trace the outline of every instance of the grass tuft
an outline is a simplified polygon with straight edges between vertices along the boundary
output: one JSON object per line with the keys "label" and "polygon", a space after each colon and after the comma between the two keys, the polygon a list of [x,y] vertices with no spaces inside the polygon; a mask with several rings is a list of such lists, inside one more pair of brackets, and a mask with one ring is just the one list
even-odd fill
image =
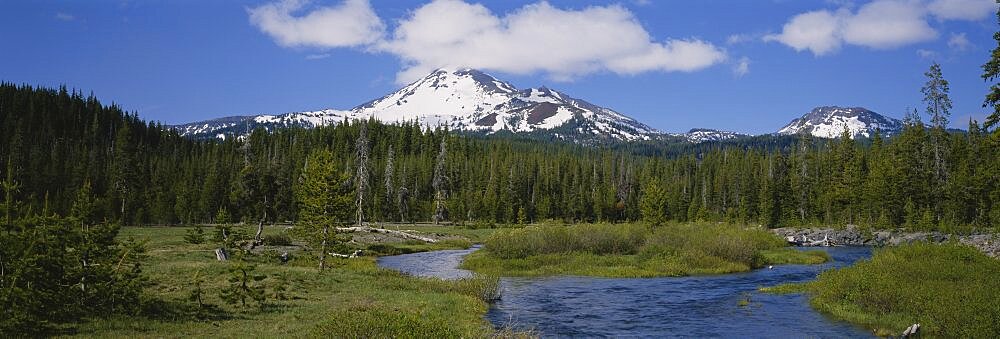
{"label": "grass tuft", "polygon": [[825,262],[830,259],[823,251],[803,252],[788,248],[785,241],[765,230],[721,224],[673,224],[656,228],[640,224],[588,224],[584,225],[547,225],[501,230],[486,239],[483,250],[467,256],[461,267],[481,273],[518,276],[577,275],[612,277],[647,277],[734,273],[774,264],[812,264]]}
{"label": "grass tuft", "polygon": [[870,260],[861,261],[852,266],[824,272],[813,282],[769,288],[767,292],[790,293],[805,291],[811,296],[811,304],[814,308],[850,322],[866,325],[878,333],[897,335],[913,323],[921,324],[921,333],[937,336],[971,338],[994,337],[1000,330],[1000,282],[1000,261],[986,256],[973,248],[957,244],[917,244],[886,248],[876,251]]}

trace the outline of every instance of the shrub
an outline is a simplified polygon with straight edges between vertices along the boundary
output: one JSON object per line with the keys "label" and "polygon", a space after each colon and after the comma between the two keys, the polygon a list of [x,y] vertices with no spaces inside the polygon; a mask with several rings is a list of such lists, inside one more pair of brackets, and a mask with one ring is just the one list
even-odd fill
{"label": "shrub", "polygon": [[618,225],[596,224],[584,225],[574,226],[576,229],[574,233],[578,238],[578,244],[582,250],[595,254],[631,254],[636,252],[645,242],[646,236],[649,230],[646,226],[635,224]]}
{"label": "shrub", "polygon": [[924,243],[879,249],[870,260],[862,261],[852,266],[824,272],[813,282],[806,285],[814,306],[850,321],[864,324],[893,333],[900,333],[912,323],[920,323],[924,332],[944,337],[962,337],[967,338],[992,337],[1000,332],[1000,283],[1000,261],[990,258],[970,247],[953,243],[940,245]]}
{"label": "shrub", "polygon": [[717,257],[729,261],[741,263],[751,267],[760,267],[767,261],[760,256],[761,251],[780,248],[786,246],[782,240],[765,230],[752,228],[747,229],[736,226],[719,224],[697,225],[674,225],[656,229],[647,242],[643,252],[648,255],[665,252],[675,253],[684,252]]}
{"label": "shrub", "polygon": [[286,234],[267,234],[263,236],[263,241],[265,245],[274,246],[292,246],[292,239]]}
{"label": "shrub", "polygon": [[500,279],[498,275],[475,274],[473,276],[458,280],[455,284],[455,290],[460,293],[475,297],[486,303],[498,301],[501,297]]}
{"label": "shrub", "polygon": [[240,303],[245,308],[247,304],[247,299],[256,302],[258,306],[262,306],[266,298],[265,289],[262,282],[267,276],[262,274],[255,274],[255,266],[240,263],[230,269],[229,285],[224,288],[220,294],[220,298],[230,304]]}
{"label": "shrub", "polygon": [[143,244],[132,240],[116,241],[119,227],[113,224],[100,224],[83,227],[78,219],[47,216],[17,220],[4,232],[0,233],[0,266],[3,272],[0,276],[0,306],[0,333],[25,336],[37,336],[51,330],[55,325],[78,321],[84,317],[134,313],[142,306],[141,295],[145,284],[141,263],[145,257]]}
{"label": "shrub", "polygon": [[673,224],[654,228],[643,224],[588,224],[571,226],[547,225],[497,231],[485,241],[484,251],[467,257],[464,266],[478,271],[519,275],[577,274],[622,277],[629,276],[657,276],[738,272],[777,263],[795,263],[812,264],[824,262],[829,258],[823,254],[782,249],[787,246],[784,240],[766,230],[722,224]]}
{"label": "shrub", "polygon": [[204,230],[202,226],[198,226],[196,227],[187,229],[184,236],[184,240],[188,243],[193,244],[200,244],[204,243],[205,239],[205,234]]}

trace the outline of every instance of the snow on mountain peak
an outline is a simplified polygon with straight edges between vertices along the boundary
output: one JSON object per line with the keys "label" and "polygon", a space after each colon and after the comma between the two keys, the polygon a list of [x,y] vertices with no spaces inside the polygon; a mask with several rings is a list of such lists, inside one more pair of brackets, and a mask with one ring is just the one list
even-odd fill
{"label": "snow on mountain peak", "polygon": [[[269,130],[285,127],[301,127],[310,128],[349,120],[374,119],[387,123],[416,121],[425,126],[434,127],[444,126],[454,130],[491,134],[503,131],[529,134],[578,142],[650,140],[663,134],[653,128],[608,108],[598,106],[544,86],[537,88],[518,89],[509,83],[474,69],[453,69],[441,68],[390,94],[345,111],[331,109],[275,115],[237,116],[174,126],[183,136],[213,138],[222,135],[244,135],[259,127]],[[860,107],[825,106],[816,108],[780,129],[776,134],[787,135],[809,133],[816,137],[837,138],[846,126],[853,136],[870,137],[877,128],[887,135],[896,133],[903,127],[901,122]],[[738,133],[706,129],[693,129],[687,133],[669,135],[680,137],[690,142],[720,141],[746,136]]]}
{"label": "snow on mountain peak", "polygon": [[902,121],[884,116],[862,107],[823,106],[815,108],[801,117],[793,120],[776,133],[783,135],[793,135],[801,133],[808,133],[816,137],[829,138],[839,137],[847,127],[852,137],[871,137],[878,130],[887,135],[897,133],[902,127]]}
{"label": "snow on mountain peak", "polygon": [[676,134],[676,136],[685,138],[688,142],[695,143],[729,140],[748,136],[750,135],[727,131],[722,131],[713,129],[701,128],[694,128],[683,134]]}
{"label": "snow on mountain peak", "polygon": [[247,133],[256,126],[267,128],[294,126],[313,127],[347,119],[376,119],[387,123],[415,121],[429,127],[446,126],[452,129],[486,133],[505,131],[524,133],[558,130],[553,136],[576,141],[599,140],[647,140],[658,133],[655,129],[610,109],[598,106],[545,87],[519,90],[509,83],[477,70],[468,68],[455,70],[441,68],[397,91],[346,111],[330,110],[244,117],[226,118],[227,124],[217,124],[216,120],[176,126],[182,135],[216,135],[220,133]]}

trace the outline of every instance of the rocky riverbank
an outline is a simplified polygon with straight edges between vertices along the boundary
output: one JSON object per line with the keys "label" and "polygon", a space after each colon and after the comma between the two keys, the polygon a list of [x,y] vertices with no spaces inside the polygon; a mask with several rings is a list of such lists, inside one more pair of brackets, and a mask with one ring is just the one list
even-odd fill
{"label": "rocky riverbank", "polygon": [[849,225],[842,229],[826,228],[778,228],[771,231],[784,238],[791,244],[797,246],[893,246],[921,241],[940,243],[956,239],[961,243],[972,246],[992,257],[1000,258],[1000,235],[989,234],[955,235],[938,232],[913,232],[902,230],[890,230],[864,231],[853,225]]}

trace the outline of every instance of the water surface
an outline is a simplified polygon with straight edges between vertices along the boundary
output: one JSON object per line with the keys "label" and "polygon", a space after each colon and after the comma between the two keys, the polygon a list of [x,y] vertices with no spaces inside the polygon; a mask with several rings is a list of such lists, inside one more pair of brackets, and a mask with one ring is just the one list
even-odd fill
{"label": "water surface", "polygon": [[[759,287],[812,280],[823,270],[848,265],[857,260],[870,257],[872,249],[860,247],[835,247],[831,248],[807,248],[827,251],[833,260],[823,265],[781,265],[744,273],[721,275],[672,278],[602,278],[571,276],[532,278],[503,278],[501,285],[503,298],[490,308],[487,317],[495,326],[510,324],[519,329],[533,328],[545,336],[596,337],[614,336],[643,337],[765,337],[782,338],[871,337],[870,332],[861,327],[835,320],[812,310],[804,295],[773,295],[756,292]],[[379,265],[415,275],[456,279],[471,273],[457,268],[463,256],[479,248],[419,253],[379,258]],[[749,293],[750,305],[743,307],[737,305]]]}

